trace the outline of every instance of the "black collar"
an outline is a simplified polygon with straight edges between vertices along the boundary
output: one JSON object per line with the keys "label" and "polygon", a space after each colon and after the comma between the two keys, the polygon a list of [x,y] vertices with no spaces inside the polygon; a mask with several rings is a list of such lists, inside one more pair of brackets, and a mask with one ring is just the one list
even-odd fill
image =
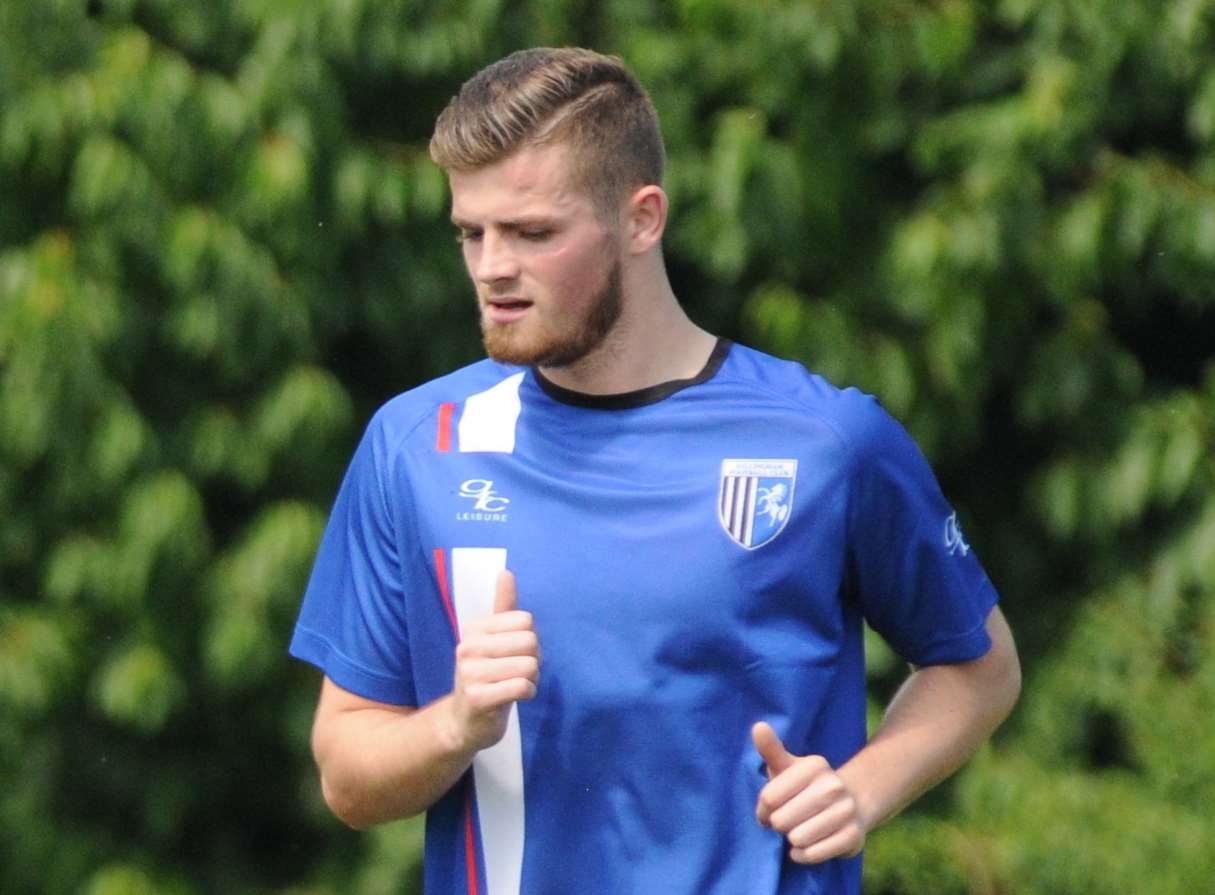
{"label": "black collar", "polygon": [[634,408],[656,403],[683,389],[705,382],[714,376],[724,361],[733,343],[726,338],[719,338],[704,367],[694,377],[668,381],[629,392],[601,395],[584,393],[564,388],[548,380],[538,368],[533,367],[532,372],[540,388],[550,397],[560,402],[575,406],[594,409],[617,410]]}

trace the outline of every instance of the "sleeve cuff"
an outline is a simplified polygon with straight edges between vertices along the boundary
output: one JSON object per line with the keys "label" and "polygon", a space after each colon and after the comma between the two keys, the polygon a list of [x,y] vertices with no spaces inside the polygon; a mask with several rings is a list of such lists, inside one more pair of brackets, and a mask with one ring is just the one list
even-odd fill
{"label": "sleeve cuff", "polygon": [[931,642],[911,652],[901,654],[905,660],[919,666],[954,664],[971,661],[980,658],[991,649],[992,641],[986,629],[987,618],[999,599],[990,579],[985,579],[974,599],[981,616],[979,622],[968,631]]}
{"label": "sleeve cuff", "polygon": [[411,706],[416,704],[411,681],[393,678],[365,668],[342,654],[323,637],[297,626],[288,649],[290,655],[315,666],[340,687],[367,699],[398,706]]}

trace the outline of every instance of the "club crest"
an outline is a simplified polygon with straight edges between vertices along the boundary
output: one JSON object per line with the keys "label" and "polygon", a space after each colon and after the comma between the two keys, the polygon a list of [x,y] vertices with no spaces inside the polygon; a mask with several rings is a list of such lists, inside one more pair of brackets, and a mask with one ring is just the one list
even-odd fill
{"label": "club crest", "polygon": [[784,528],[791,513],[797,466],[797,460],[727,459],[722,462],[718,513],[720,522],[729,536],[742,547],[753,550],[773,540]]}

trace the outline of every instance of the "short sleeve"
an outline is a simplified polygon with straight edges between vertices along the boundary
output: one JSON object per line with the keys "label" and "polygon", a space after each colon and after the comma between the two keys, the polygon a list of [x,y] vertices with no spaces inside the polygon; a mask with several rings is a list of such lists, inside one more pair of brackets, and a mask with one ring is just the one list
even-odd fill
{"label": "short sleeve", "polygon": [[394,521],[394,503],[406,499],[399,489],[385,487],[390,451],[379,416],[371,422],[356,451],[342,483],[321,542],[289,649],[290,654],[319,667],[333,682],[365,698],[397,705],[417,705],[411,670],[400,542]]}
{"label": "short sleeve", "polygon": [[852,582],[866,620],[904,659],[918,665],[953,663],[979,658],[991,648],[984,624],[997,596],[988,577],[965,538],[955,510],[948,504],[928,463],[908,433],[872,397],[858,395],[849,433],[853,442],[855,464],[851,474],[848,516],[849,562]]}

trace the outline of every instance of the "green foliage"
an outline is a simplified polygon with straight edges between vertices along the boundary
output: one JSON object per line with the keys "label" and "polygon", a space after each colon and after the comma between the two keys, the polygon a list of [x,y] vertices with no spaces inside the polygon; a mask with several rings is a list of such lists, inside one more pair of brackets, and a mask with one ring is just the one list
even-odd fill
{"label": "green foliage", "polygon": [[[479,356],[472,311],[447,220],[445,181],[425,156],[432,119],[466,76],[521,45],[580,43],[622,54],[651,89],[667,134],[673,215],[665,246],[676,289],[698,322],[878,394],[925,447],[999,588],[1023,649],[1027,685],[1021,708],[1002,735],[954,782],[870,840],[866,883],[871,893],[1191,893],[1213,877],[1215,641],[1215,10],[1213,0],[1028,0],[916,2],[893,0],[639,0],[436,3],[429,0],[216,0],[10,0],[0,5],[0,582],[0,891],[115,893],[411,891],[421,831],[416,820],[357,836],[339,828],[321,805],[306,747],[316,679],[282,654],[324,517],[362,421],[389,395]],[[901,665],[875,644],[868,667],[876,695],[890,693]]]}

